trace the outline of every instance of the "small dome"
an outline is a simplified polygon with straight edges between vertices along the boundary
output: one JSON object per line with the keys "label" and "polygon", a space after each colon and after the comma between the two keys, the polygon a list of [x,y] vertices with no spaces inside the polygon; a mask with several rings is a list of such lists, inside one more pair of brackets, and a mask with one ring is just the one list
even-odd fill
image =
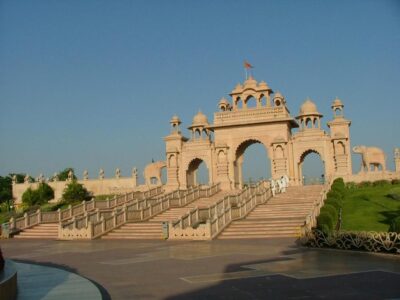
{"label": "small dome", "polygon": [[176,115],[174,115],[170,121],[170,123],[181,123],[181,122],[178,116]]}
{"label": "small dome", "polygon": [[283,95],[278,91],[274,94],[274,99],[284,99]]}
{"label": "small dome", "polygon": [[200,111],[193,117],[192,126],[203,126],[208,125],[208,120],[206,116]]}
{"label": "small dome", "polygon": [[302,105],[300,109],[300,115],[311,115],[315,114],[319,115],[319,113],[316,106],[314,102],[309,99],[307,99]]}
{"label": "small dome", "polygon": [[220,103],[219,101],[219,105],[229,105],[230,104],[228,100],[224,98],[221,98]]}
{"label": "small dome", "polygon": [[261,90],[271,90],[268,85],[265,81],[261,81],[260,83],[259,81],[258,88]]}
{"label": "small dome", "polygon": [[244,86],[247,87],[255,87],[257,85],[257,81],[250,75],[246,81],[244,82]]}
{"label": "small dome", "polygon": [[343,105],[342,101],[338,98],[336,98],[332,103],[332,108],[335,107],[343,107]]}

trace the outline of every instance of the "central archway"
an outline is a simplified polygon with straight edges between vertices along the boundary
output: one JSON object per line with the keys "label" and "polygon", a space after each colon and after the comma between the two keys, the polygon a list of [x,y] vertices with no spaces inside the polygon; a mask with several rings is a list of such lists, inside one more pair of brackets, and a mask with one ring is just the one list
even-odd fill
{"label": "central archway", "polygon": [[234,170],[234,187],[239,189],[244,187],[245,185],[253,183],[263,178],[267,179],[271,177],[271,162],[269,158],[267,147],[260,141],[256,139],[248,139],[240,144],[237,148],[235,153]]}
{"label": "central archway", "polygon": [[325,165],[323,160],[319,152],[315,150],[311,149],[304,152],[301,156],[298,164],[300,177],[302,184],[305,185],[321,184],[324,183],[325,177]]}
{"label": "central archway", "polygon": [[199,158],[194,158],[189,164],[186,173],[187,183],[187,187],[191,187],[200,184],[209,184],[209,170],[206,164],[203,160]]}

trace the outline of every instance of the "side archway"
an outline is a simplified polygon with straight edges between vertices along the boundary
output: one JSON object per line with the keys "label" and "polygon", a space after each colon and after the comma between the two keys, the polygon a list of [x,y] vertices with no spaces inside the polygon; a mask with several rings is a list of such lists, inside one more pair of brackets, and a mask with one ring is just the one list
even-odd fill
{"label": "side archway", "polygon": [[186,170],[186,181],[187,187],[191,187],[200,184],[209,184],[210,178],[210,170],[208,166],[204,160],[200,158],[193,158],[189,163]]}
{"label": "side archway", "polygon": [[318,151],[314,149],[308,149],[301,154],[298,160],[298,172],[300,181],[302,185],[321,184],[324,182],[326,174],[325,161],[323,155]]}

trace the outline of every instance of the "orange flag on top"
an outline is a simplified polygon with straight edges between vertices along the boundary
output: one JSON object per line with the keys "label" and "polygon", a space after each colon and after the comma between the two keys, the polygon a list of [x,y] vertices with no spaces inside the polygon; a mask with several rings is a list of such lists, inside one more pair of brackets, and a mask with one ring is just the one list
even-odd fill
{"label": "orange flag on top", "polygon": [[254,68],[246,59],[244,62],[244,67],[247,69]]}

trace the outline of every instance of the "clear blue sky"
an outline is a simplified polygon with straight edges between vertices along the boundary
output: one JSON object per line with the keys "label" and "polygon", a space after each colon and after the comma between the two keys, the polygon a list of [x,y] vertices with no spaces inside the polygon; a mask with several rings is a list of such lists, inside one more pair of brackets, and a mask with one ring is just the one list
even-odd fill
{"label": "clear blue sky", "polygon": [[[247,58],[255,67],[254,75],[285,95],[292,114],[296,115],[302,102],[310,96],[324,115],[324,125],[331,117],[330,104],[337,95],[345,103],[345,116],[352,120],[352,144],[380,145],[387,153],[389,168],[393,168],[393,148],[400,145],[400,1],[316,1],[89,1],[25,1],[1,0],[0,5],[0,175],[16,172],[27,172],[35,177],[41,172],[47,176],[67,166],[74,166],[79,177],[87,167],[91,176],[97,175],[99,168],[103,168],[110,177],[118,166],[126,176],[134,165],[141,169],[152,159],[164,159],[164,143],[162,138],[169,133],[169,120],[175,112],[182,118],[184,127],[189,126],[193,116],[200,108],[211,120],[220,98],[227,95],[244,76],[242,61]],[[254,162],[254,178],[261,176],[259,164]],[[359,169],[359,159],[354,157],[354,169]]]}

